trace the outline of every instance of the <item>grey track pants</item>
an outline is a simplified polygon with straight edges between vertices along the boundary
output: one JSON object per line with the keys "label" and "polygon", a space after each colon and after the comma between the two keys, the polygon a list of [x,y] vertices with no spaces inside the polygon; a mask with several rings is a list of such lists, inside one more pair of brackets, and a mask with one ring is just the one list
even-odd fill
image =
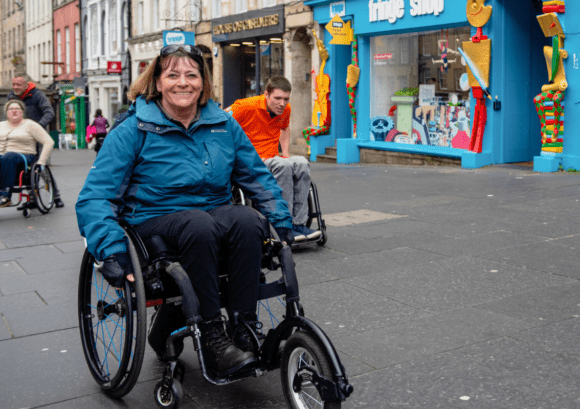
{"label": "grey track pants", "polygon": [[264,163],[271,172],[282,190],[282,198],[287,201],[294,225],[301,225],[305,224],[308,218],[308,204],[307,200],[311,183],[309,163],[307,159],[301,156],[293,156],[289,158],[276,157],[264,160]]}

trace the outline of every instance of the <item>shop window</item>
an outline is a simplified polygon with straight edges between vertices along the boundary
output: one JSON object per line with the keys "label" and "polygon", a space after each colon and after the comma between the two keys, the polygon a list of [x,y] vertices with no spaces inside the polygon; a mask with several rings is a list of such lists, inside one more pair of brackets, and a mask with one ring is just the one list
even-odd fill
{"label": "shop window", "polygon": [[469,89],[462,89],[467,70],[465,63],[457,49],[470,38],[470,26],[426,32],[383,36],[378,36],[371,39],[371,127],[377,117],[389,117],[388,126],[377,127],[371,133],[371,139],[377,141],[416,144],[457,148],[468,148],[470,133],[470,100]]}

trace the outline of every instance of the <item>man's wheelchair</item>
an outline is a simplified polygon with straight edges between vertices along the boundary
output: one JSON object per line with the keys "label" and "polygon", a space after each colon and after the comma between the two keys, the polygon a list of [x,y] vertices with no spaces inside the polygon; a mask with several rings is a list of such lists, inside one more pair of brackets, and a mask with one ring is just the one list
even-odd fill
{"label": "man's wheelchair", "polygon": [[22,210],[22,214],[26,218],[30,217],[30,213],[31,209],[38,209],[42,214],[46,214],[54,207],[54,187],[52,174],[48,165],[42,166],[37,164],[37,157],[30,164],[25,161],[24,168],[18,174],[12,190],[12,194],[18,194],[18,202],[10,204],[8,207],[17,207],[18,210]]}
{"label": "man's wheelchair", "polygon": [[[352,393],[353,387],[348,382],[346,372],[333,345],[321,328],[304,316],[303,308],[299,301],[299,291],[290,248],[269,237],[264,240],[258,317],[264,324],[261,331],[253,338],[257,362],[256,366],[241,373],[235,373],[226,378],[215,378],[207,369],[201,347],[199,303],[187,275],[172,253],[159,238],[152,238],[144,243],[129,226],[124,225],[136,281],[132,283],[126,281],[122,290],[113,289],[101,275],[92,255],[85,250],[80,272],[78,302],[80,332],[85,357],[92,375],[103,390],[112,397],[120,398],[129,393],[137,381],[141,368],[145,349],[147,316],[146,308],[163,304],[181,305],[187,320],[186,326],[173,332],[166,342],[169,361],[161,379],[154,388],[154,397],[159,407],[176,408],[184,395],[181,384],[186,370],[177,359],[175,342],[192,335],[203,378],[213,385],[223,385],[250,377],[264,376],[268,371],[280,368],[283,391],[288,405],[294,409],[318,408],[335,409]],[[220,295],[222,308],[227,308],[227,276],[220,276]],[[278,277],[267,282],[280,269]]]}
{"label": "man's wheelchair", "polygon": [[[295,242],[292,246],[298,246],[307,243],[316,243],[321,246],[327,243],[328,236],[326,230],[326,226],[320,210],[320,206],[317,188],[313,181],[311,182],[308,197],[308,218],[305,224],[307,227],[312,229],[321,231],[321,236],[313,239],[307,239],[299,242]],[[238,186],[232,185],[232,203],[254,207],[252,202]],[[316,229],[312,226],[314,221],[316,221]],[[276,237],[275,232],[271,231],[275,238]]]}

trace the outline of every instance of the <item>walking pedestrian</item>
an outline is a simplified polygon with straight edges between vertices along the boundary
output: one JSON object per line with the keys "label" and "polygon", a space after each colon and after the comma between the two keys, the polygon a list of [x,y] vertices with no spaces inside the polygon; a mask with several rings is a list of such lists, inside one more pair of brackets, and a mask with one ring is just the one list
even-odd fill
{"label": "walking pedestrian", "polygon": [[107,134],[107,129],[110,126],[108,120],[102,116],[102,109],[97,109],[95,113],[95,119],[91,125],[95,126],[96,130],[96,142],[94,150],[98,153],[102,145]]}

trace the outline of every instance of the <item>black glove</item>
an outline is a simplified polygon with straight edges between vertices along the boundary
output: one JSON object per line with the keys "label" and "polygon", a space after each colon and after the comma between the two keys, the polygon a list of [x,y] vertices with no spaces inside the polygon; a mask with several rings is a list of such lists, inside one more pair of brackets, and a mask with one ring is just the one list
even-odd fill
{"label": "black glove", "polygon": [[127,253],[119,253],[110,256],[105,259],[101,272],[110,285],[116,288],[122,288],[123,286],[126,275],[133,274],[131,262]]}
{"label": "black glove", "polygon": [[292,233],[292,230],[288,228],[284,228],[278,227],[280,228],[274,228],[277,233],[281,242],[286,242],[287,246],[291,246],[294,241],[294,237]]}

